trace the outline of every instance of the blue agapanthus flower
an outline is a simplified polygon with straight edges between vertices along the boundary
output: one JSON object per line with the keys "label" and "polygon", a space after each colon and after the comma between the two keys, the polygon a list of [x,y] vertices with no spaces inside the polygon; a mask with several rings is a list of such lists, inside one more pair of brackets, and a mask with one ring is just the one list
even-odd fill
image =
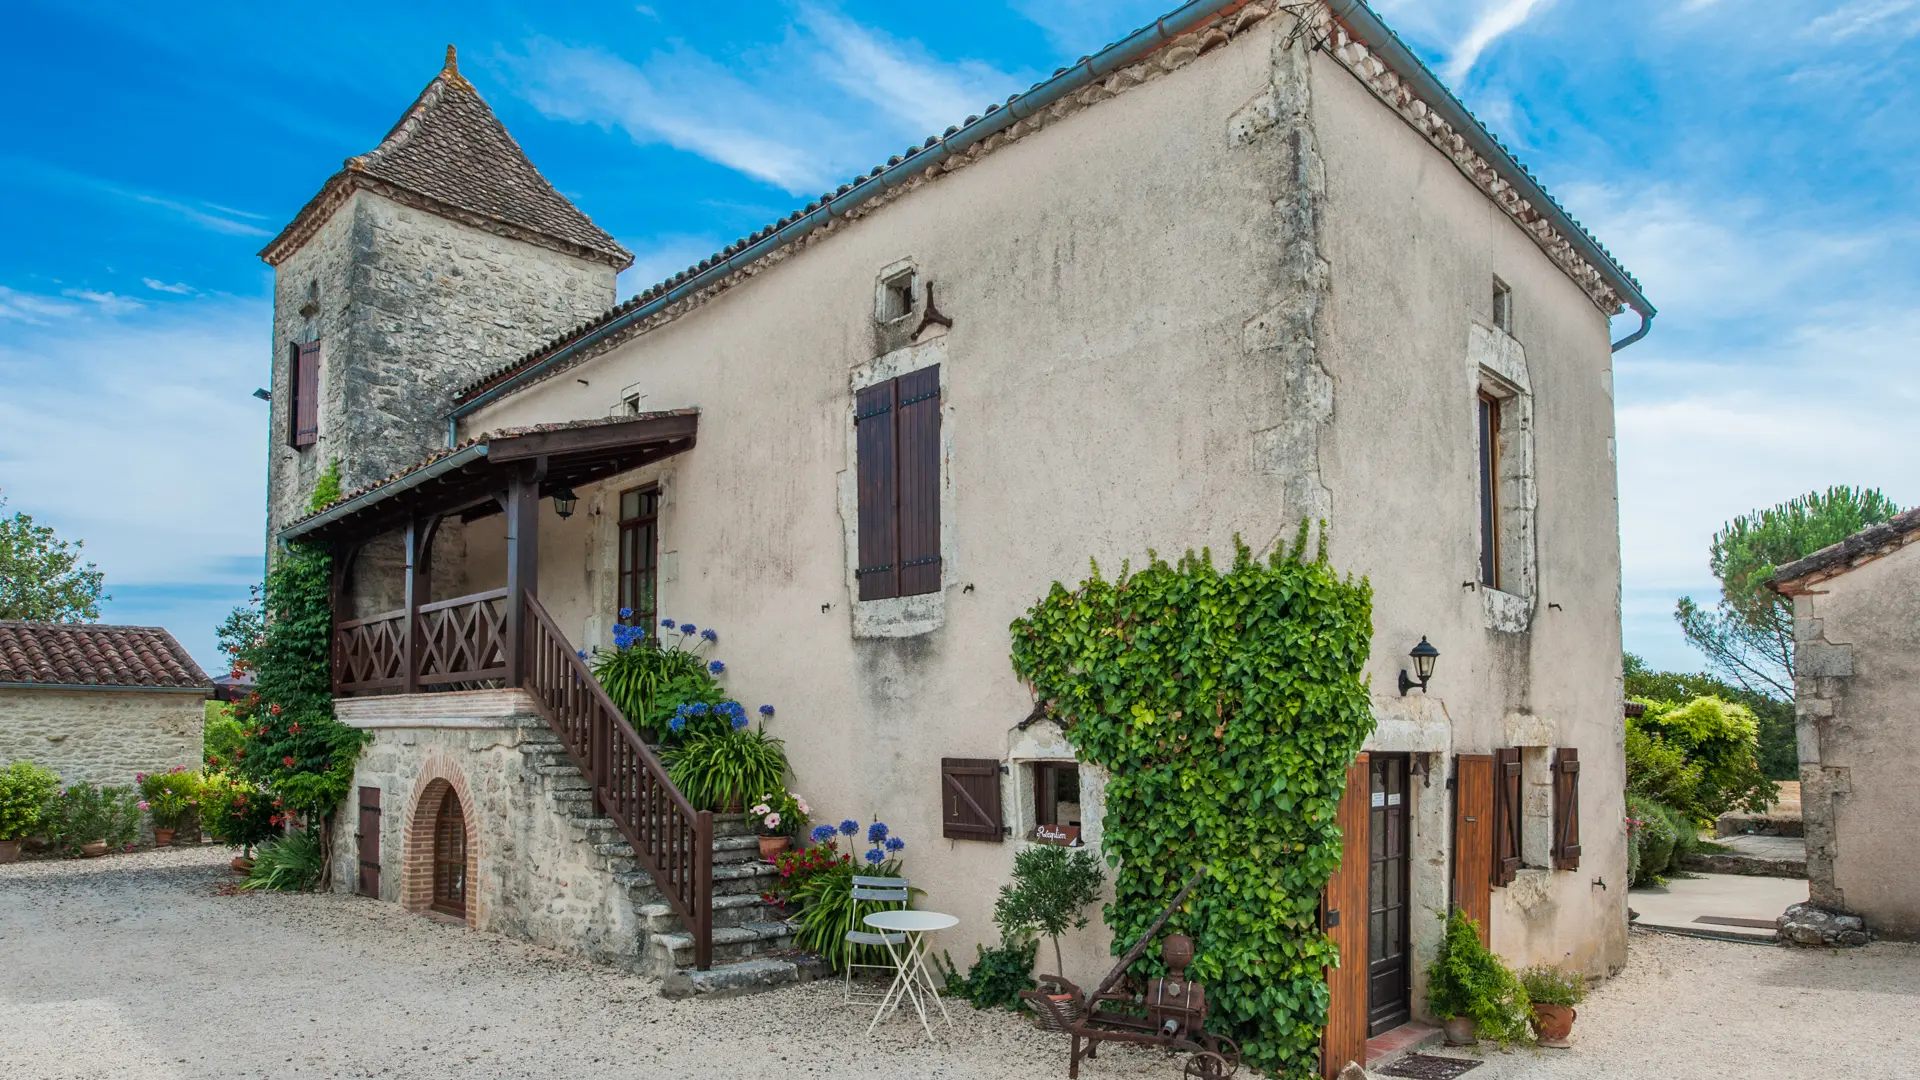
{"label": "blue agapanthus flower", "polygon": [[669,726],[670,730],[677,733],[684,729],[687,721],[685,715],[677,712],[674,717],[669,721]]}
{"label": "blue agapanthus flower", "polygon": [[839,826],[839,832],[843,835],[850,836],[855,834],[858,829],[858,823],[852,819],[842,820]]}
{"label": "blue agapanthus flower", "polygon": [[716,659],[709,662],[708,666],[709,672],[716,675],[724,673],[725,665],[723,661]]}
{"label": "blue agapanthus flower", "polygon": [[811,832],[811,839],[816,843],[825,843],[831,841],[835,835],[835,830],[832,825],[822,824],[815,827]]}
{"label": "blue agapanthus flower", "polygon": [[700,631],[700,637],[704,640],[710,643],[717,643],[718,637],[717,632],[711,628]]}
{"label": "blue agapanthus flower", "polygon": [[583,650],[577,650],[577,654],[580,659],[584,660],[588,659],[588,654],[586,650],[582,649]]}
{"label": "blue agapanthus flower", "polygon": [[663,628],[670,629],[674,629],[676,624],[672,619],[663,619],[660,624]]}
{"label": "blue agapanthus flower", "polygon": [[679,628],[680,632],[685,635],[690,635],[694,634],[697,628],[694,624],[688,623],[682,623]]}
{"label": "blue agapanthus flower", "polygon": [[764,717],[769,717],[773,716],[775,711],[773,706],[769,704],[764,704],[759,707],[759,713]]}
{"label": "blue agapanthus flower", "polygon": [[884,862],[886,857],[884,853],[877,847],[866,852],[865,857],[867,862],[876,866]]}
{"label": "blue agapanthus flower", "polygon": [[889,837],[884,844],[885,849],[890,852],[897,852],[904,849],[905,845],[904,840],[898,837]]}
{"label": "blue agapanthus flower", "polygon": [[702,702],[696,702],[688,707],[690,714],[694,716],[707,716],[711,710],[710,706],[706,703]]}
{"label": "blue agapanthus flower", "polygon": [[883,843],[888,838],[888,826],[880,822],[875,822],[869,828],[867,834],[867,842],[876,845]]}
{"label": "blue agapanthus flower", "polygon": [[623,620],[631,618],[634,610],[629,607],[621,607],[618,612],[619,617]]}
{"label": "blue agapanthus flower", "polygon": [[745,715],[734,715],[730,721],[731,725],[734,730],[740,730],[747,726],[749,721]]}

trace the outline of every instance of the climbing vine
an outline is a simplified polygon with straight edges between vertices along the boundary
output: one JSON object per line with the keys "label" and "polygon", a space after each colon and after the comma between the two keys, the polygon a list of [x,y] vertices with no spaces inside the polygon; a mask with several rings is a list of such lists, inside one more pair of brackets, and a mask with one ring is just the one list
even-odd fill
{"label": "climbing vine", "polygon": [[1336,812],[1346,773],[1373,724],[1363,669],[1371,638],[1371,585],[1337,574],[1327,562],[1324,533],[1315,558],[1303,558],[1308,529],[1304,521],[1292,549],[1260,562],[1236,536],[1236,562],[1222,574],[1205,551],[1170,564],[1151,553],[1147,568],[1108,582],[1094,564],[1090,578],[1071,591],[1059,584],[1011,627],[1013,667],[1031,683],[1046,714],[1061,722],[1080,757],[1108,771],[1102,846],[1116,868],[1116,900],[1104,910],[1118,951],[1136,939],[1198,866],[1207,867],[1207,878],[1168,924],[1197,942],[1192,974],[1208,986],[1212,1028],[1239,1041],[1249,1064],[1277,1076],[1315,1076],[1317,1047],[1329,1004],[1323,973],[1337,953],[1316,919],[1320,895],[1342,854]]}

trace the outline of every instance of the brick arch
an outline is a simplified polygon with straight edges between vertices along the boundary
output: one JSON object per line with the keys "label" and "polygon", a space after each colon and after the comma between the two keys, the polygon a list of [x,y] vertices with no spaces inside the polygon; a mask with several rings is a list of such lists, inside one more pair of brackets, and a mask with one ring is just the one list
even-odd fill
{"label": "brick arch", "polygon": [[406,911],[429,913],[433,895],[434,820],[445,791],[451,788],[460,802],[466,831],[466,887],[465,922],[470,929],[479,927],[478,866],[482,831],[477,826],[478,807],[462,771],[441,753],[429,755],[416,781],[403,835],[400,892],[400,903]]}

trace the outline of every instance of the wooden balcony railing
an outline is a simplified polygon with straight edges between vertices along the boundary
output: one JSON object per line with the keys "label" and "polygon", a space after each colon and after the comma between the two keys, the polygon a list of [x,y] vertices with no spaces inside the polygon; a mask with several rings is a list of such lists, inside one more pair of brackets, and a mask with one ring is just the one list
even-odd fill
{"label": "wooden balcony railing", "polygon": [[405,608],[336,624],[333,642],[334,689],[337,694],[404,693],[431,690],[498,688],[504,684],[509,669],[505,632],[508,591],[499,589],[424,605],[418,609],[409,635]]}
{"label": "wooden balcony railing", "polygon": [[614,822],[694,938],[695,968],[707,970],[712,960],[713,817],[711,811],[697,811],[671,781],[663,764],[625,719],[540,602],[532,594],[526,595],[525,687],[589,784],[601,812]]}

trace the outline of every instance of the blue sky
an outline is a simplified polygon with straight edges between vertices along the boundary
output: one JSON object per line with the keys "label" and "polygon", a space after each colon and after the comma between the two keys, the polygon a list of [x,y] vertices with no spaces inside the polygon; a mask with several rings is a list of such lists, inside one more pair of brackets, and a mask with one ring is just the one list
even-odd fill
{"label": "blue sky", "polygon": [[[1175,0],[989,0],[960,6],[743,0],[728,4],[333,3],[324,16],[286,5],[14,4],[0,60],[0,254],[0,495],[87,546],[109,579],[108,620],[165,624],[211,666],[214,625],[258,577],[263,538],[265,407],[250,397],[270,362],[269,273],[254,254],[347,156],[372,148],[457,42],[463,69],[549,178],[638,255],[621,284],[624,296],[1174,6]],[[1915,342],[1920,340],[1920,0],[1378,0],[1378,9],[1642,282],[1662,313],[1650,338],[1616,357],[1627,646],[1668,667],[1699,667],[1670,622],[1674,597],[1713,595],[1704,546],[1725,518],[1832,482],[1880,485],[1904,505],[1920,502]]]}

